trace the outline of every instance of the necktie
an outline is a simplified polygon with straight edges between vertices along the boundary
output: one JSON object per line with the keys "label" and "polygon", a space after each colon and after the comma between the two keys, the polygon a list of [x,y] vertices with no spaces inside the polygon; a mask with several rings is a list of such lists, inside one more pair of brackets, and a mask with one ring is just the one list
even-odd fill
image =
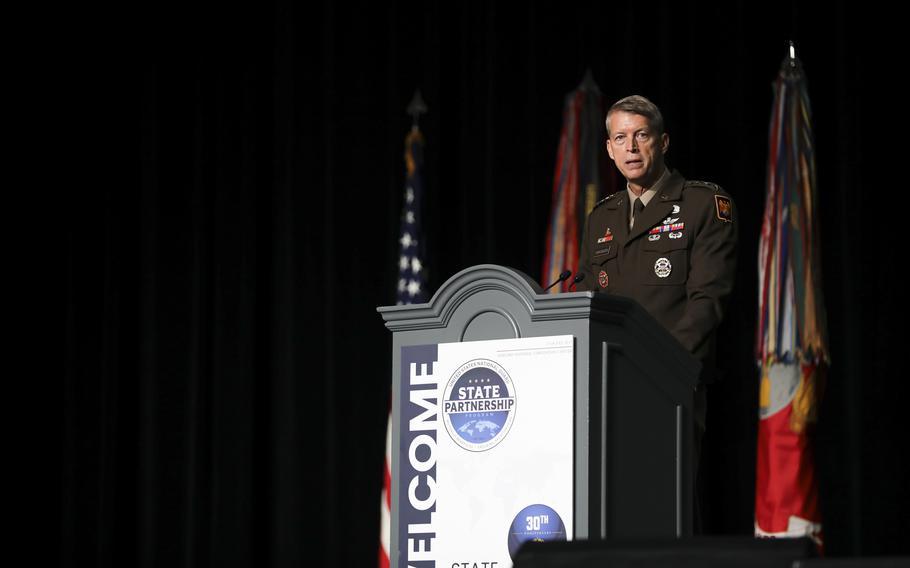
{"label": "necktie", "polygon": [[642,202],[640,198],[636,198],[633,204],[633,211],[632,226],[634,226],[635,218],[636,220],[645,207],[644,203]]}

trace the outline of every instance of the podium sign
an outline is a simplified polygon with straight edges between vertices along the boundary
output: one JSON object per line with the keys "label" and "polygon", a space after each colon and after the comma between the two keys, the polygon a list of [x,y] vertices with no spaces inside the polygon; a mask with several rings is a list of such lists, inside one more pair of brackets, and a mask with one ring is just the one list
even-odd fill
{"label": "podium sign", "polygon": [[400,433],[398,492],[400,499],[398,522],[399,566],[416,565],[509,567],[520,545],[528,540],[549,541],[571,539],[573,520],[573,375],[574,353],[572,336],[541,337],[405,346],[401,347],[400,413],[397,428]]}

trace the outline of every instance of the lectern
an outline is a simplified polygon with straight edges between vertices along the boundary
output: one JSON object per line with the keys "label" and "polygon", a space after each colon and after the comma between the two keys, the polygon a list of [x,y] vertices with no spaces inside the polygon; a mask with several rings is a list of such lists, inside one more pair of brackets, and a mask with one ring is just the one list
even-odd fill
{"label": "lectern", "polygon": [[448,279],[427,303],[377,308],[392,334],[392,426],[391,565],[508,567],[516,546],[526,540],[683,537],[691,535],[693,518],[693,400],[700,364],[634,300],[592,292],[542,294],[539,285],[519,270],[493,265],[479,265],[465,269]]}

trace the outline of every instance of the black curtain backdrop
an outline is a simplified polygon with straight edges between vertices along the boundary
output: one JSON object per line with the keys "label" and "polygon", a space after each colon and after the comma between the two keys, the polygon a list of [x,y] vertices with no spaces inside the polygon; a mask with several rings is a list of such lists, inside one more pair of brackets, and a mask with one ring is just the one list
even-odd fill
{"label": "black curtain backdrop", "polygon": [[241,7],[169,8],[145,6],[125,69],[138,78],[139,177],[120,186],[68,195],[65,281],[61,557],[63,566],[373,566],[376,562],[385,432],[390,393],[390,337],[374,308],[394,302],[399,215],[404,181],[403,141],[411,122],[404,109],[419,87],[430,109],[420,122],[427,141],[425,224],[431,292],[457,271],[480,262],[507,265],[539,278],[564,96],[591,70],[608,103],[631,93],[645,94],[663,108],[671,140],[668,162],[689,178],[715,181],[735,196],[740,214],[741,260],[730,315],[723,325],[721,362],[726,379],[709,390],[705,528],[712,535],[746,535],[752,532],[758,382],[753,357],[757,289],[756,258],[763,205],[771,85],[791,38],[805,67],[814,111],[824,278],[833,363],[821,411],[816,448],[828,554],[836,556],[908,554],[906,396],[902,335],[901,216],[884,221],[871,178],[898,158],[892,108],[881,102],[893,79],[869,66],[868,50],[894,15],[843,2],[813,8],[790,2],[653,3],[642,5],[588,1],[552,3],[451,2],[422,4],[280,0]]}

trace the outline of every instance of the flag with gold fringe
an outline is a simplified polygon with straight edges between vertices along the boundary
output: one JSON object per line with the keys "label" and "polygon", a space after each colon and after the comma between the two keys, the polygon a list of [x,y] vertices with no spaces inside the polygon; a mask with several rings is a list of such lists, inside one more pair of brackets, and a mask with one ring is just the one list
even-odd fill
{"label": "flag with gold fringe", "polygon": [[[606,139],[602,96],[589,70],[579,87],[566,96],[563,113],[563,124],[560,137],[554,176],[552,200],[541,279],[541,285],[545,287],[556,281],[565,269],[576,273],[581,235],[585,218],[604,191],[603,145]],[[550,293],[557,293],[561,287],[551,288]]]}
{"label": "flag with gold fringe", "polygon": [[810,537],[822,548],[822,524],[812,443],[812,437],[829,356],[820,262],[817,188],[810,103],[803,69],[791,46],[790,55],[784,59],[774,85],[774,100],[769,130],[769,151],[765,207],[759,249],[759,288],[756,357],[761,370],[755,506],[755,535],[762,537]]}

